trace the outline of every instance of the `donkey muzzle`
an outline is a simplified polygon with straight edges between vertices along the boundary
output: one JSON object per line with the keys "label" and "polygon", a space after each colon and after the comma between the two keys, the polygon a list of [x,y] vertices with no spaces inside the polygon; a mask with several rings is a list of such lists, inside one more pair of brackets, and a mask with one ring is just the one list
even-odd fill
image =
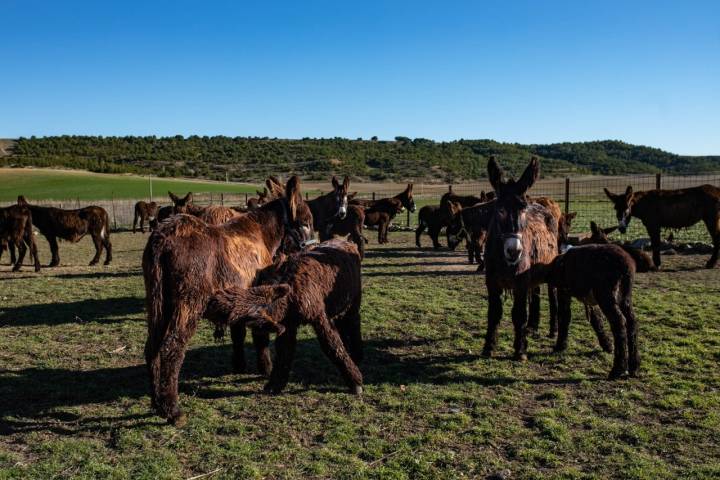
{"label": "donkey muzzle", "polygon": [[503,249],[505,260],[509,265],[515,265],[519,263],[522,256],[523,248],[520,234],[510,234],[505,236],[504,240]]}
{"label": "donkey muzzle", "polygon": [[339,208],[338,212],[338,216],[341,220],[346,218],[347,214],[347,208],[343,206]]}

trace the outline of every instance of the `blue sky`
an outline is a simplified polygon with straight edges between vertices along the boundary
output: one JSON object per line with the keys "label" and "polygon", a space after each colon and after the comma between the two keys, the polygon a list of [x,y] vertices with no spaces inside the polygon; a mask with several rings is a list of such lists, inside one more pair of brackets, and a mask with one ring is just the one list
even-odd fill
{"label": "blue sky", "polygon": [[300,2],[37,2],[29,0],[0,0],[0,93],[0,137],[67,134],[129,135],[227,135],[231,136],[389,138],[398,135],[438,139],[481,138],[527,143],[613,139],[659,147],[681,154],[720,154],[720,1],[615,1],[371,2],[320,1]]}

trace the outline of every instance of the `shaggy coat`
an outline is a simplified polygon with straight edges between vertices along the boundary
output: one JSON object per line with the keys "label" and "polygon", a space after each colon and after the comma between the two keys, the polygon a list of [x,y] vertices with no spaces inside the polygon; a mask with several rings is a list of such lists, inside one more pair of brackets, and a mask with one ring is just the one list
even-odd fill
{"label": "shaggy coat", "polygon": [[247,204],[247,210],[255,210],[269,201],[269,194],[266,186],[262,191],[256,190],[258,197],[256,198],[252,198],[248,199]]}
{"label": "shaggy coat", "polygon": [[[564,290],[587,305],[598,305],[610,323],[614,339],[614,363],[608,378],[615,379],[628,374],[636,376],[640,363],[637,341],[637,323],[632,306],[632,289],[635,271],[634,260],[621,248],[614,245],[588,245],[572,248],[556,258],[549,265],[537,264],[530,269],[534,281],[540,281]],[[567,344],[570,316],[561,316],[558,344]]]}
{"label": "shaggy coat", "polygon": [[613,202],[620,232],[624,234],[632,217],[639,218],[646,228],[651,241],[653,253],[653,261],[656,267],[661,266],[660,249],[662,228],[671,228],[675,229],[690,227],[701,221],[704,222],[714,244],[712,255],[706,264],[706,268],[714,268],[717,262],[720,249],[720,188],[710,185],[703,185],[697,187],[673,190],[655,190],[634,192],[631,186],[627,187],[625,194],[618,195],[612,194],[606,187],[604,190],[609,199]]}
{"label": "shaggy coat", "polygon": [[350,181],[348,176],[345,177],[341,185],[333,175],[332,180],[333,190],[330,192],[313,199],[306,202],[312,213],[315,231],[322,232],[327,230],[329,222],[333,221],[336,217],[341,221],[346,217],[348,205],[348,189]]}
{"label": "shaggy coat", "polygon": [[[514,349],[516,359],[525,361],[527,346],[526,332],[528,320],[527,301],[534,284],[529,274],[530,266],[539,263],[550,263],[558,253],[558,230],[557,221],[548,209],[537,203],[527,203],[526,194],[539,176],[539,161],[534,156],[518,181],[505,180],[501,169],[494,158],[489,159],[488,168],[489,179],[497,195],[488,233],[486,252],[486,284],[488,292],[488,324],[483,355],[491,356],[497,342],[497,329],[502,317],[502,290],[511,290],[513,294],[512,318],[515,331]],[[569,302],[563,297],[562,313],[569,312]]]}
{"label": "shaggy coat", "polygon": [[[12,271],[20,271],[24,258],[29,247],[31,257],[34,261],[34,266],[37,273],[40,269],[40,264],[33,232],[33,227],[31,210],[25,205],[10,205],[12,206],[0,208],[0,258],[5,245],[10,251],[11,261],[14,265]],[[16,246],[18,250],[18,257],[15,259],[15,250]]]}
{"label": "shaggy coat", "polygon": [[[193,216],[180,214],[161,223],[151,235],[144,251],[142,264],[145,283],[148,318],[148,336],[145,353],[150,379],[152,404],[159,415],[174,423],[184,423],[184,418],[178,406],[178,377],[188,343],[195,332],[211,297],[218,291],[232,287],[247,288],[251,286],[257,272],[271,264],[276,253],[284,246],[299,248],[312,236],[312,216],[301,196],[299,178],[293,177],[288,182],[285,197],[270,202],[259,209],[220,225],[210,225]],[[244,344],[246,332],[244,323],[231,326],[233,346],[233,365],[236,372],[245,371]],[[269,373],[271,366],[268,334],[261,332],[252,332],[261,372]]]}
{"label": "shaggy coat", "polygon": [[477,272],[481,272],[485,269],[484,258],[484,250],[490,221],[494,214],[495,200],[477,204],[464,208],[458,203],[450,202],[450,209],[453,215],[450,225],[447,227],[448,245],[452,250],[457,246],[462,238],[466,238],[468,242],[468,255],[469,263],[477,262],[478,266]]}
{"label": "shaggy coat", "polygon": [[388,237],[387,235],[390,223],[395,216],[406,208],[411,212],[414,212],[416,208],[413,196],[413,184],[409,183],[404,191],[394,197],[375,200],[367,200],[353,199],[351,203],[365,208],[365,225],[369,227],[372,226],[377,226],[378,230],[378,243],[382,244],[388,242]]}
{"label": "shaggy coat", "polygon": [[365,220],[365,209],[357,205],[348,205],[347,209],[347,213],[344,219],[334,218],[327,224],[325,230],[320,232],[320,240],[324,242],[336,236],[344,236],[349,238],[357,247],[361,260],[364,259],[365,245],[367,241],[363,234],[363,227]]}
{"label": "shaggy coat", "polygon": [[149,228],[152,229],[153,220],[157,217],[159,207],[156,202],[150,202],[138,201],[135,205],[134,210],[134,214],[132,232],[135,233],[139,219],[139,224],[141,233],[144,233],[144,226],[145,222],[148,222]]}
{"label": "shaggy coat", "polygon": [[658,270],[654,265],[651,257],[643,251],[628,245],[619,244],[615,242],[611,242],[607,235],[615,231],[618,227],[601,228],[593,221],[591,221],[591,236],[583,239],[579,243],[580,245],[597,244],[616,244],[625,250],[635,263],[637,273],[645,273]]}
{"label": "shaggy coat", "polygon": [[434,249],[438,249],[442,246],[439,242],[439,236],[443,227],[447,226],[440,213],[440,205],[426,205],[419,210],[418,217],[418,226],[415,232],[416,246],[421,249],[421,234],[427,229],[429,235],[432,241]]}
{"label": "shaggy coat", "polygon": [[322,350],[337,367],[352,392],[358,394],[362,392],[363,377],[357,365],[362,359],[362,344],[360,315],[361,297],[361,277],[359,252],[354,244],[340,239],[325,242],[314,248],[291,255],[284,262],[269,267],[258,275],[258,286],[243,291],[236,287],[217,293],[207,310],[217,312],[231,323],[244,322],[257,328],[265,328],[278,333],[276,344],[276,362],[265,390],[274,393],[280,393],[287,384],[296,347],[299,325],[308,324],[314,328]]}
{"label": "shaggy coat", "polygon": [[31,211],[33,224],[47,240],[51,249],[52,259],[48,267],[54,267],[60,264],[59,250],[57,238],[75,243],[88,234],[92,237],[96,252],[89,265],[97,265],[104,247],[106,252],[104,265],[108,265],[112,259],[112,246],[110,238],[109,216],[103,208],[96,206],[89,206],[81,209],[67,210],[51,207],[46,207],[30,205],[21,194],[18,198],[18,205],[26,205]]}

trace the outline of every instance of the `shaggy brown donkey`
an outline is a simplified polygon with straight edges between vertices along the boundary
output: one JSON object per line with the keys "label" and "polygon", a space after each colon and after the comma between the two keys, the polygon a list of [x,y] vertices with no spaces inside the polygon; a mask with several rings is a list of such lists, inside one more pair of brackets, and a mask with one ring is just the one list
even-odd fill
{"label": "shaggy brown donkey", "polygon": [[[489,159],[488,168],[489,178],[497,196],[489,227],[486,251],[486,284],[488,292],[488,324],[483,356],[491,356],[497,341],[497,329],[502,316],[502,290],[513,290],[513,301],[512,316],[515,333],[514,350],[516,359],[525,361],[527,346],[528,298],[534,286],[529,273],[530,266],[539,263],[550,263],[558,252],[558,238],[557,221],[547,209],[538,203],[528,203],[526,193],[533,185],[539,174],[539,160],[534,156],[518,181],[504,179],[502,170],[494,158]],[[563,294],[561,305],[562,314],[569,313],[569,302]]]}
{"label": "shaggy brown donkey", "polygon": [[[41,269],[38,257],[33,231],[32,215],[30,209],[24,205],[10,205],[12,206],[0,208],[0,258],[5,245],[10,251],[11,261],[14,265],[12,271],[19,271],[22,266],[24,258],[29,247],[31,257],[34,261],[34,265],[36,273]],[[15,250],[16,246],[18,250],[18,257],[15,259]]]}
{"label": "shaggy brown donkey", "polygon": [[702,220],[705,224],[713,243],[713,253],[706,264],[706,268],[714,268],[717,262],[720,245],[720,189],[711,185],[703,185],[697,187],[673,190],[655,190],[634,192],[631,186],[627,187],[625,194],[619,195],[612,194],[606,187],[604,190],[609,199],[613,202],[620,232],[624,234],[632,217],[638,217],[646,228],[651,240],[653,255],[653,261],[656,267],[660,267],[661,263],[660,253],[661,233],[661,228],[684,228],[692,226]]}
{"label": "shaggy brown donkey", "polygon": [[189,206],[191,206],[193,201],[193,196],[192,192],[188,192],[184,197],[179,197],[172,192],[168,191],[168,195],[173,203],[172,214],[183,213],[189,213],[188,210]]}
{"label": "shaggy brown donkey", "polygon": [[312,213],[314,225],[314,230],[320,232],[326,231],[328,222],[332,222],[336,216],[341,221],[347,216],[348,200],[348,189],[350,181],[346,175],[341,185],[334,175],[332,179],[333,190],[316,198],[306,202]]}
{"label": "shaggy brown donkey", "polygon": [[[231,287],[249,288],[259,270],[271,264],[276,253],[284,246],[299,248],[312,236],[312,215],[302,199],[299,179],[293,176],[286,185],[286,196],[270,202],[256,210],[219,225],[210,225],[193,216],[179,215],[162,222],[150,236],[144,252],[142,263],[145,283],[148,318],[148,335],[145,352],[150,378],[152,404],[158,414],[174,423],[183,424],[184,418],[178,406],[178,377],[188,343],[195,332],[211,297],[217,292]],[[244,343],[246,330],[244,323],[231,326],[234,370],[241,372],[245,370]],[[264,332],[252,332],[261,372],[269,373],[271,366],[268,334]]]}
{"label": "shaggy brown donkey", "polygon": [[349,236],[349,240],[356,244],[361,260],[364,259],[365,244],[367,241],[363,234],[363,227],[365,220],[365,209],[357,205],[348,205],[347,209],[347,213],[344,219],[334,218],[327,224],[325,230],[320,232],[320,240],[324,242],[336,236]]}
{"label": "shaggy brown donkey", "polygon": [[132,231],[134,233],[136,232],[136,228],[139,219],[139,224],[141,233],[144,233],[144,224],[147,220],[150,229],[152,229],[153,220],[157,217],[159,207],[156,202],[149,202],[139,201],[135,204],[134,211],[134,215]]}
{"label": "shaggy brown donkey", "polygon": [[[587,305],[598,305],[610,323],[614,339],[614,363],[608,378],[616,379],[628,374],[636,376],[640,363],[637,341],[637,323],[632,306],[632,289],[635,271],[634,260],[621,248],[614,245],[587,245],[573,248],[555,258],[548,264],[537,264],[530,268],[533,281],[542,281],[561,289],[569,291],[571,295]],[[561,316],[558,345],[567,345],[570,316]]]}
{"label": "shaggy brown donkey", "polygon": [[291,255],[281,264],[272,266],[259,274],[258,286],[244,291],[236,287],[217,293],[207,310],[220,311],[221,316],[231,322],[246,321],[250,325],[268,328],[279,334],[276,341],[276,362],[265,390],[274,393],[280,393],[287,384],[295,352],[298,329],[301,324],[310,324],[314,329],[323,351],[337,367],[353,393],[362,394],[363,377],[357,365],[362,359],[362,343],[360,314],[361,298],[361,280],[359,252],[354,244],[338,239],[325,242],[314,248]]}
{"label": "shaggy brown donkey", "polygon": [[471,265],[475,260],[478,265],[477,272],[482,272],[485,267],[483,258],[485,245],[490,221],[494,214],[495,200],[463,208],[459,203],[450,202],[449,206],[453,216],[450,224],[447,228],[448,240],[448,244],[449,248],[454,249],[460,242],[463,237],[467,239],[468,258]]}
{"label": "shaggy brown donkey", "polygon": [[378,243],[382,244],[388,242],[387,234],[390,223],[395,216],[406,208],[411,212],[414,212],[416,208],[412,193],[413,189],[413,184],[409,183],[404,191],[394,197],[375,200],[367,200],[353,199],[351,203],[365,207],[365,225],[369,227],[372,226],[377,226],[378,230]]}
{"label": "shaggy brown donkey", "polygon": [[269,195],[266,186],[262,191],[256,190],[258,197],[256,198],[250,198],[247,202],[247,206],[248,210],[254,210],[258,208],[269,201]]}
{"label": "shaggy brown donkey", "polygon": [[419,210],[418,217],[418,226],[415,232],[416,246],[421,249],[421,234],[427,229],[429,235],[432,241],[434,250],[441,248],[439,241],[439,235],[442,228],[446,226],[440,214],[440,205],[426,205]]}
{"label": "shaggy brown donkey", "polygon": [[49,267],[58,266],[60,261],[57,239],[63,239],[75,243],[88,234],[92,237],[96,252],[89,265],[98,264],[103,248],[105,248],[106,254],[104,265],[108,265],[112,259],[112,245],[110,241],[110,231],[108,214],[103,208],[96,206],[89,206],[81,209],[67,210],[51,207],[44,207],[29,204],[22,194],[18,198],[18,205],[26,205],[31,211],[33,224],[46,238],[50,246],[52,257]]}

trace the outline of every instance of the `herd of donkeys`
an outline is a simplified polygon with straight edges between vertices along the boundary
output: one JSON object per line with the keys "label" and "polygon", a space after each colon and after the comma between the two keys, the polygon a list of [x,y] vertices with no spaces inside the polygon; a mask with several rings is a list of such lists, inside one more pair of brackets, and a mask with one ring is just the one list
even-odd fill
{"label": "herd of donkeys", "polygon": [[[294,176],[284,183],[273,177],[267,179],[266,188],[244,207],[194,206],[191,192],[182,198],[170,193],[171,207],[138,201],[132,231],[148,223],[152,231],[143,253],[142,264],[146,295],[148,335],[145,347],[152,406],[158,415],[179,426],[187,420],[178,402],[178,379],[187,346],[203,317],[214,323],[216,337],[222,337],[229,328],[233,346],[232,362],[235,372],[246,372],[244,346],[247,329],[251,330],[258,370],[269,377],[265,390],[277,394],[287,385],[300,324],[312,325],[324,353],[330,358],[353,393],[362,393],[363,377],[359,368],[363,355],[360,312],[362,292],[361,268],[366,240],[363,233],[364,226],[377,226],[379,243],[386,243],[391,220],[404,209],[415,211],[412,183],[397,196],[376,200],[359,200],[349,193],[349,179],[332,179],[333,190],[312,200],[303,200],[299,178]],[[712,238],[713,252],[705,267],[714,268],[720,247],[720,188],[708,185],[676,190],[654,190],[614,194],[604,189],[617,212],[618,226],[605,230],[591,223],[592,234],[573,247],[568,247],[568,234],[574,214],[563,214],[553,199],[528,195],[539,174],[539,160],[533,157],[519,179],[508,178],[494,157],[488,161],[488,176],[494,191],[475,197],[445,193],[439,205],[420,209],[416,244],[426,228],[436,249],[441,230],[445,228],[449,248],[466,239],[469,259],[484,271],[488,298],[487,325],[483,355],[489,358],[495,350],[505,291],[513,292],[514,359],[527,360],[527,332],[539,330],[541,284],[547,284],[550,310],[550,337],[557,337],[555,351],[567,349],[571,298],[579,299],[604,351],[614,353],[610,379],[637,375],[640,364],[637,322],[632,305],[634,273],[655,270],[660,266],[660,232],[662,228],[687,228],[703,220]],[[72,211],[33,205],[20,196],[16,205],[0,208],[0,252],[9,247],[17,271],[28,249],[38,271],[40,267],[32,228],[47,238],[52,254],[51,267],[59,264],[57,239],[75,241],[90,234],[97,251],[90,264],[97,264],[104,248],[106,265],[113,259],[107,211],[95,205]],[[640,250],[611,243],[606,234],[617,227],[623,233],[634,216],[646,226],[652,243],[652,258]],[[269,343],[275,334],[275,359],[271,357]],[[612,341],[605,331],[603,315],[610,325]]]}

